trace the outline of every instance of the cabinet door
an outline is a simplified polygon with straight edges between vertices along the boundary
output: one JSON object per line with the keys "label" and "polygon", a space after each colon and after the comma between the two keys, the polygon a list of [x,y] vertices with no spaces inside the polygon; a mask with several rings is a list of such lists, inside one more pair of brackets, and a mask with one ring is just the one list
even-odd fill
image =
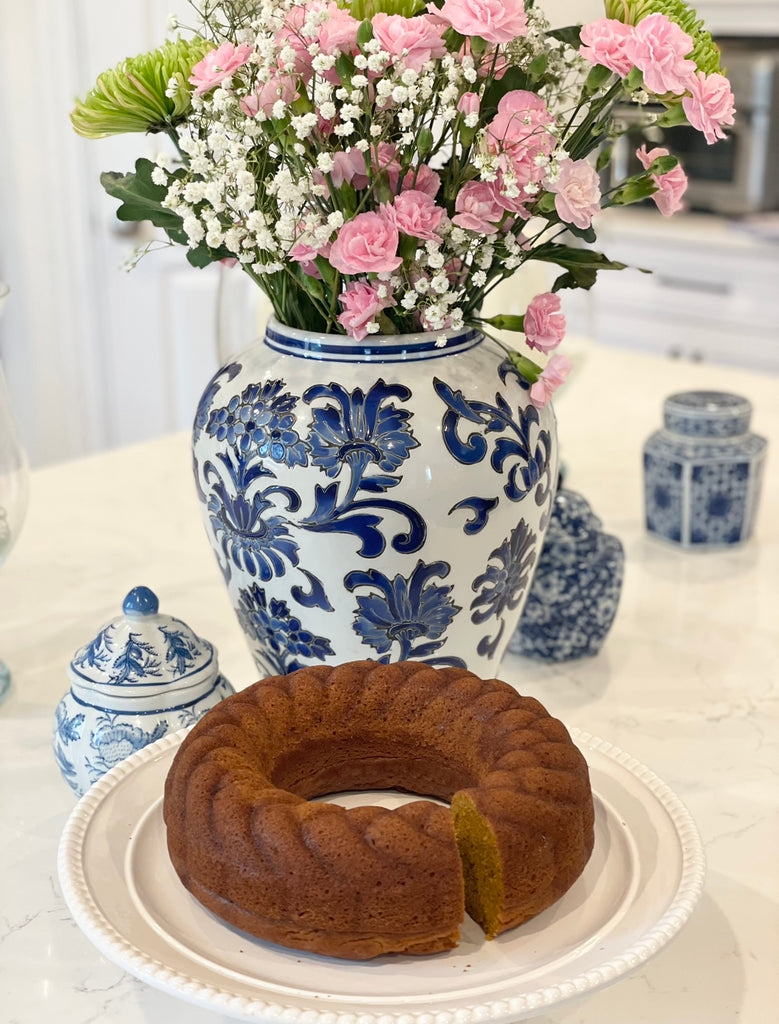
{"label": "cabinet door", "polygon": [[779,5],[776,0],[699,0],[692,4],[711,32],[716,35],[779,35]]}

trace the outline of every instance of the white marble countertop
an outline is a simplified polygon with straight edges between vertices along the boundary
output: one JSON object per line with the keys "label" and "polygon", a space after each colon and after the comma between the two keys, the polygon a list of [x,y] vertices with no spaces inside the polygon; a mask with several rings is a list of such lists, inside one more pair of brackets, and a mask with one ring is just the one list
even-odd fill
{"label": "white marble countertop", "polygon": [[[672,943],[633,975],[538,1018],[546,1024],[760,1024],[777,1019],[779,943],[779,473],[779,379],[589,346],[557,408],[568,486],[581,492],[626,549],[626,575],[619,613],[603,651],[595,658],[553,666],[507,656],[501,674],[568,723],[609,740],[652,768],[686,802],[701,832],[709,865],[704,894],[691,919]],[[65,667],[77,648],[118,611],[123,596],[133,585],[146,584],[160,595],[162,609],[180,617],[219,647],[221,668],[239,689],[257,677],[202,530],[191,478],[187,436],[178,435],[34,473],[30,508],[23,535],[0,575],[0,652],[14,672],[13,689],[0,708],[0,1015],[1,1024],[36,1024],[54,1018],[60,1024],[220,1024],[227,1019],[140,983],[101,956],[74,924],[62,898],[56,870],[57,841],[76,800],[59,775],[50,744],[52,714],[67,686]],[[755,538],[742,548],[718,553],[685,553],[650,539],[642,527],[641,444],[661,420],[661,401],[670,392],[700,387],[737,391],[754,401],[753,428],[771,442]]]}

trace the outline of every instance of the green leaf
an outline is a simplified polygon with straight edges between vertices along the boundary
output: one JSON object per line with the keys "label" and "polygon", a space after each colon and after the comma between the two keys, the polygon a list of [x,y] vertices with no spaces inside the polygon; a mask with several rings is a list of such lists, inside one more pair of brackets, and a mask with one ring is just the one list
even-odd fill
{"label": "green leaf", "polygon": [[329,262],[324,256],[316,256],[315,263],[325,283],[331,292],[336,291],[340,291],[340,277],[339,273]]}
{"label": "green leaf", "polygon": [[578,49],[581,42],[580,34],[581,30],[581,26],[573,25],[555,29],[547,33],[547,36],[557,39],[566,44]]}
{"label": "green leaf", "polygon": [[501,79],[493,79],[486,89],[481,101],[480,112],[481,121],[485,122],[491,119],[497,110],[500,99],[509,92],[516,90],[522,90],[527,89],[530,83],[527,73],[518,67],[510,67]]}
{"label": "green leaf", "polygon": [[546,71],[548,64],[548,55],[546,52],[542,52],[535,57],[531,63],[528,70],[530,75],[533,79],[538,79],[542,77]]}
{"label": "green leaf", "polygon": [[398,333],[397,327],[384,311],[381,311],[376,319],[380,329],[380,333],[386,335],[393,335]]}
{"label": "green leaf", "polygon": [[477,127],[471,128],[463,123],[460,123],[458,129],[459,136],[462,146],[466,148],[471,146],[473,143],[477,133]]}
{"label": "green leaf", "polygon": [[344,86],[350,86],[352,77],[355,70],[355,65],[352,57],[344,53],[340,53],[335,62],[335,68],[341,81]]}
{"label": "green leaf", "polygon": [[186,258],[191,265],[197,268],[201,269],[219,260],[234,257],[234,253],[223,247],[217,249],[213,249],[202,243],[194,248],[188,249]]}
{"label": "green leaf", "polygon": [[375,178],[373,186],[375,196],[379,203],[391,203],[394,198],[394,193],[389,183],[389,176],[387,170],[381,170]]}
{"label": "green leaf", "polygon": [[669,154],[669,155],[656,158],[647,169],[647,173],[660,176],[669,172],[675,168],[678,164],[678,158]]}
{"label": "green leaf", "polygon": [[599,270],[622,270],[628,266],[623,263],[609,260],[604,254],[587,249],[582,249],[555,243],[550,243],[535,250],[533,255],[534,259],[553,263],[563,268],[566,272],[555,280],[551,291],[558,291],[564,288],[576,288],[589,289],[595,283]]}
{"label": "green leaf", "polygon": [[309,295],[316,300],[325,301],[325,293],[322,281],[306,273],[299,264],[295,263],[291,268],[296,277],[300,283],[300,287]]}
{"label": "green leaf", "polygon": [[545,192],[537,200],[534,207],[534,211],[541,214],[552,213],[555,209],[555,197],[553,193]]}
{"label": "green leaf", "polygon": [[575,271],[569,271],[559,276],[555,280],[550,291],[555,292],[565,289],[572,289],[589,290],[596,282],[598,273],[598,269],[594,268],[579,268]]}
{"label": "green leaf", "polygon": [[449,52],[459,52],[463,47],[466,41],[466,37],[458,32],[453,28],[447,28],[442,37]]}
{"label": "green leaf", "polygon": [[373,28],[371,20],[363,20],[360,25],[357,32],[357,43],[361,51],[363,51],[366,45],[373,37]]}
{"label": "green leaf", "polygon": [[180,217],[162,205],[168,189],[163,185],[157,185],[152,180],[151,175],[155,165],[147,159],[140,158],[135,164],[135,173],[104,172],[100,177],[102,186],[109,195],[120,200],[121,204],[117,210],[117,218],[122,221],[140,221],[149,220],[156,226],[164,229],[174,241],[182,241],[183,231],[183,223]]}
{"label": "green leaf", "polygon": [[566,226],[569,233],[589,244],[593,244],[597,238],[596,233],[593,227],[581,228],[571,224],[567,224]]}
{"label": "green leaf", "polygon": [[405,263],[413,262],[419,243],[416,238],[401,233],[399,236],[399,254]]}
{"label": "green leaf", "polygon": [[603,147],[603,148],[598,155],[596,162],[596,169],[599,173],[606,168],[610,163],[612,158],[614,145],[612,143]]}

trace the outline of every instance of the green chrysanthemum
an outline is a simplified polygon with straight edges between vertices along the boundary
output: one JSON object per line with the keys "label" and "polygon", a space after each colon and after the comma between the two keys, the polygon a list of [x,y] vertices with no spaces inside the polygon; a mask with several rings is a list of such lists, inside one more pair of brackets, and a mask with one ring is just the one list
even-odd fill
{"label": "green chrysanthemum", "polygon": [[353,17],[361,21],[372,19],[376,13],[385,13],[389,15],[398,15],[409,18],[424,11],[426,6],[425,0],[339,0],[339,6],[349,11]]}
{"label": "green chrysanthemum", "polygon": [[700,71],[710,74],[720,71],[720,50],[695,10],[683,0],[605,0],[606,16],[621,21],[626,24],[636,24],[651,14],[658,13],[663,14],[676,24],[693,39],[693,49],[690,56]]}
{"label": "green chrysanthemum", "polygon": [[212,47],[211,43],[199,37],[189,40],[168,41],[157,49],[123,61],[117,67],[101,74],[84,100],[78,100],[70,116],[71,122],[77,133],[87,138],[101,138],[122,133],[157,132],[166,130],[181,120],[190,108],[192,88],[188,82],[192,69]]}

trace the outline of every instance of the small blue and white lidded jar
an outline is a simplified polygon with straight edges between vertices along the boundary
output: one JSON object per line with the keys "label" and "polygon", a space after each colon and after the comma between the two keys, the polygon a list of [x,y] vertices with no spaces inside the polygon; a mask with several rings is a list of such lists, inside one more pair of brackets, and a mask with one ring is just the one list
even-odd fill
{"label": "small blue and white lidded jar", "polygon": [[706,391],[689,391],[668,396],[663,405],[664,427],[649,437],[643,449],[646,526],[649,533],[691,550],[703,550],[727,547],[746,541],[751,535],[757,510],[767,443],[765,439],[749,431],[752,407],[748,399],[730,393]]}
{"label": "small blue and white lidded jar", "polygon": [[194,724],[208,710],[235,690],[219,671],[216,649],[179,619],[159,613],[159,600],[149,588],[141,586],[130,591],[123,602],[122,614],[101,627],[96,637],[77,651],[67,670],[71,685],[56,709],[53,734],[54,753],[64,779],[79,796],[110,769],[130,755],[167,734]]}

